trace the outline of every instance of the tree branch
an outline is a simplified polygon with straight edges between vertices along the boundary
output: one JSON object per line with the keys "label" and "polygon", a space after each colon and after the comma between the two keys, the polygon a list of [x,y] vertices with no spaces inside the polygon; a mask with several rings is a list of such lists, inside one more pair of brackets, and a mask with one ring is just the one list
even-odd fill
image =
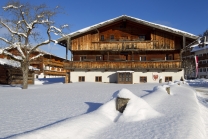
{"label": "tree branch", "polygon": [[49,39],[37,45],[31,49],[28,53],[29,54],[35,50],[39,47],[43,45],[46,45],[50,43],[51,42],[50,29],[51,28],[48,28],[47,33]]}
{"label": "tree branch", "polygon": [[7,51],[6,50],[5,48],[2,52],[2,54],[8,55],[9,56],[16,61],[17,61],[21,62],[22,60],[23,59],[19,56],[16,56],[11,53]]}
{"label": "tree branch", "polygon": [[29,61],[36,59],[39,57],[43,56],[45,54],[41,53],[33,57],[31,57]]}
{"label": "tree branch", "polygon": [[12,45],[12,43],[6,39],[2,37],[0,37],[0,41],[1,40],[7,43],[8,44]]}
{"label": "tree branch", "polygon": [[1,19],[0,22],[5,28],[7,28],[8,31],[13,34],[24,37],[26,38],[27,36],[23,33],[19,33],[14,31],[10,29],[10,27],[3,22],[2,21]]}

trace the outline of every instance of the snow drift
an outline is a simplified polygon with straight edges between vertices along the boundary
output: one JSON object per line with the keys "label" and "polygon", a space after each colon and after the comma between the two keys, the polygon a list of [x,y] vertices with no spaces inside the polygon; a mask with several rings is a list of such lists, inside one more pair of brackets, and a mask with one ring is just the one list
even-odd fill
{"label": "snow drift", "polygon": [[133,94],[132,92],[127,89],[124,88],[119,91],[118,96],[119,97],[124,98],[128,98],[130,99],[123,114],[116,110],[115,106],[116,101],[115,97],[101,106],[96,110],[90,113],[79,116],[62,122],[53,126],[36,131],[23,135],[18,137],[18,139],[25,139],[23,138],[32,139],[37,139],[52,138],[61,139],[70,137],[83,138],[92,137],[94,133],[116,122],[131,122],[143,120],[160,116],[160,114],[150,107],[147,102]]}

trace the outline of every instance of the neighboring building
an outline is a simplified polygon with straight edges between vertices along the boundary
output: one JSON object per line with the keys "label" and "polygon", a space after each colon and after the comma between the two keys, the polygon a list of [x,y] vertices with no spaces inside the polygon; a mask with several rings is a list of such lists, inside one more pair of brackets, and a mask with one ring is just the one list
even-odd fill
{"label": "neighboring building", "polygon": [[96,82],[125,83],[132,84],[130,83],[152,82],[159,82],[160,78],[162,82],[180,80],[184,75],[184,71],[182,67],[182,48],[189,44],[198,38],[198,36],[182,31],[165,26],[149,22],[136,18],[124,15],[80,30],[79,30],[59,39],[58,40],[59,44],[66,47],[66,53],[70,50],[72,55],[71,60],[63,65],[65,69],[70,70],[69,77],[69,82]]}
{"label": "neighboring building", "polygon": [[[208,78],[208,36],[205,36],[200,39],[202,40],[199,40],[199,43],[193,44],[186,52],[186,56],[184,56],[184,61],[188,61],[189,64],[185,64],[188,66],[185,66],[187,70],[185,70],[185,75],[187,75],[187,78]],[[196,72],[195,56],[198,58],[198,72]]]}
{"label": "neighboring building", "polygon": [[[37,49],[37,50],[32,53],[30,57],[35,56],[41,53],[44,55],[30,61],[30,66],[35,67],[33,68],[39,69],[35,71],[35,74],[36,78],[46,78],[53,77],[66,76],[66,71],[67,70],[63,69],[63,65],[66,60],[57,56],[51,54]],[[19,55],[19,52],[15,49],[9,49],[11,50],[6,49],[10,52],[15,55]],[[1,56],[0,54],[0,58],[3,58],[10,59],[10,57],[2,54]]]}

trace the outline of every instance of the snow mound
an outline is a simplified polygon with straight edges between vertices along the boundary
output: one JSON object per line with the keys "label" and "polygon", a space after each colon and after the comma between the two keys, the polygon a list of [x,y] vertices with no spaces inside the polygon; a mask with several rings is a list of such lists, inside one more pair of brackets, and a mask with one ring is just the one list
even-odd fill
{"label": "snow mound", "polygon": [[166,92],[166,88],[171,86],[169,85],[164,85],[160,86],[156,86],[153,88],[153,92],[159,91]]}
{"label": "snow mound", "polygon": [[[92,112],[71,118],[58,123],[51,126],[30,132],[25,134],[22,134],[16,138],[21,139],[33,139],[40,138],[38,139],[53,138],[59,138],[61,139],[70,137],[74,137],[82,139],[83,138],[89,138],[95,134],[97,132],[105,128],[118,122],[130,122],[143,120],[156,117],[161,115],[149,106],[147,102],[133,94],[132,92],[126,89],[121,89],[116,97],[115,97],[101,106],[96,110]],[[116,104],[115,106],[117,96],[120,97],[130,98],[130,99],[125,110],[123,114],[116,110]]]}
{"label": "snow mound", "polygon": [[135,95],[130,91],[124,88],[125,89],[121,89],[118,94],[118,97],[124,98],[128,98],[131,100],[129,100],[127,105],[123,113],[120,117],[118,121],[121,122],[132,122],[136,121],[145,120],[150,118],[154,118],[162,115],[149,106],[149,104],[141,98]]}

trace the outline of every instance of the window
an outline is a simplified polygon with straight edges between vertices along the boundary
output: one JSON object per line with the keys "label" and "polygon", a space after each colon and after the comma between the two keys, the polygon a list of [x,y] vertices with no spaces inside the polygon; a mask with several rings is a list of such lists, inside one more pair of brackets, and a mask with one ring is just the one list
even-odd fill
{"label": "window", "polygon": [[203,72],[206,72],[206,68],[203,68]]}
{"label": "window", "polygon": [[110,40],[114,40],[114,35],[111,35],[110,38]]}
{"label": "window", "polygon": [[139,38],[140,41],[144,41],[145,40],[145,36],[144,35],[140,35]]}
{"label": "window", "polygon": [[199,72],[202,72],[202,68],[199,68]]}
{"label": "window", "polygon": [[145,76],[140,76],[140,82],[145,83],[147,82],[147,77]]}
{"label": "window", "polygon": [[132,73],[128,72],[124,72],[122,73],[118,73],[118,83],[132,83]]}
{"label": "window", "polygon": [[85,76],[79,76],[79,82],[85,82]]}
{"label": "window", "polygon": [[80,61],[84,61],[86,58],[86,56],[80,56]]}
{"label": "window", "polygon": [[101,61],[102,60],[102,56],[96,56],[96,61]]}
{"label": "window", "polygon": [[140,61],[146,61],[146,56],[140,56]]}
{"label": "window", "polygon": [[172,55],[168,54],[170,55],[167,55],[166,60],[173,60],[173,59]]}
{"label": "window", "polygon": [[173,81],[172,80],[172,76],[166,76],[165,78],[165,82]]}
{"label": "window", "polygon": [[96,76],[95,78],[95,82],[102,82],[102,76]]}
{"label": "window", "polygon": [[104,35],[101,35],[100,38],[101,41],[104,41]]}

